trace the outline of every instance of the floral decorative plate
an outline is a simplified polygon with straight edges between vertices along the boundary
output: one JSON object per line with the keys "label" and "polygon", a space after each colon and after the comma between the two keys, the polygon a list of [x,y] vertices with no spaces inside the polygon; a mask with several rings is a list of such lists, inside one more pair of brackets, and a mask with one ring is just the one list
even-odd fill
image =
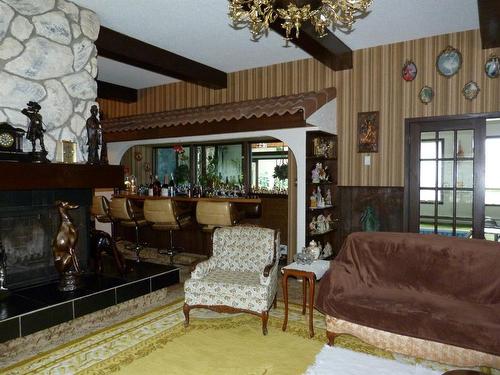
{"label": "floral decorative plate", "polygon": [[497,78],[500,74],[500,59],[499,57],[495,55],[491,55],[485,64],[485,71],[486,75],[490,78]]}
{"label": "floral decorative plate", "polygon": [[473,81],[469,81],[464,87],[462,91],[463,94],[466,99],[471,100],[475,99],[478,96],[480,89],[477,83]]}
{"label": "floral decorative plate", "polygon": [[422,103],[426,104],[430,103],[433,99],[434,95],[433,89],[429,86],[425,86],[420,90],[419,97]]}
{"label": "floral decorative plate", "polygon": [[404,65],[402,69],[402,77],[405,81],[410,82],[414,80],[416,78],[417,74],[417,68],[416,64],[412,61],[411,60],[407,60]]}
{"label": "floral decorative plate", "polygon": [[446,47],[438,56],[436,62],[436,67],[439,73],[444,76],[449,78],[457,73],[461,67],[462,63],[462,56],[460,52],[456,49],[450,46]]}

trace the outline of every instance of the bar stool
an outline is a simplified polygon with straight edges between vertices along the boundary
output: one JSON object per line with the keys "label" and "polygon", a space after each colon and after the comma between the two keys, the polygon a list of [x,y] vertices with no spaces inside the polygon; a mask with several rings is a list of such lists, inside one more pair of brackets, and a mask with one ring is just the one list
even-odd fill
{"label": "bar stool", "polygon": [[144,248],[139,241],[139,228],[147,225],[147,221],[143,219],[143,214],[133,209],[130,199],[124,198],[117,198],[113,197],[109,204],[109,214],[114,224],[115,223],[119,223],[125,227],[134,227],[135,231],[135,244],[126,248],[136,251],[136,262],[140,262],[139,252]]}
{"label": "bar stool", "polygon": [[[212,241],[213,231],[217,228],[236,225],[238,221],[238,213],[233,202],[225,202],[203,201],[197,201],[196,212],[196,220],[201,226],[202,231],[206,233],[210,233],[210,246]],[[208,248],[207,244],[205,240],[204,248]],[[212,253],[209,249],[208,254]]]}
{"label": "bar stool", "polygon": [[[113,239],[114,237],[114,227],[113,222],[109,214],[109,200],[104,196],[97,196],[93,196],[91,209],[90,211],[92,219],[101,223],[111,223],[111,228]],[[93,226],[95,229],[95,222]]]}
{"label": "bar stool", "polygon": [[192,221],[192,219],[189,211],[182,212],[178,207],[175,201],[171,199],[146,199],[144,202],[144,217],[153,230],[165,232],[169,232],[169,248],[162,252],[158,247],[158,254],[165,254],[170,256],[170,263],[173,264],[173,257],[183,247],[173,247],[173,231],[178,231],[189,225]]}

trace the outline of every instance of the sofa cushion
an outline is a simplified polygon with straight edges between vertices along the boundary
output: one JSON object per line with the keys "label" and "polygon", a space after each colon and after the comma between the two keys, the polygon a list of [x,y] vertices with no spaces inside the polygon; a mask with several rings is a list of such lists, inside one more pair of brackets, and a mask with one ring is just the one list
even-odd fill
{"label": "sofa cushion", "polygon": [[316,305],[319,310],[331,316],[374,328],[391,332],[463,347],[500,355],[500,244],[487,241],[451,238],[434,235],[423,235],[408,233],[354,233],[347,238],[339,254],[320,283]]}

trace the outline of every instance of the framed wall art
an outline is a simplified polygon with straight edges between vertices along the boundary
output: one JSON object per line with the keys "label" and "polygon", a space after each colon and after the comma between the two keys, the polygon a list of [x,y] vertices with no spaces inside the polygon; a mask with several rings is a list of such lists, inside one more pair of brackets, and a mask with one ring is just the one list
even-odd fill
{"label": "framed wall art", "polygon": [[497,78],[500,74],[500,59],[499,57],[495,55],[491,55],[488,59],[485,64],[485,71],[486,75],[490,78]]}
{"label": "framed wall art", "polygon": [[372,112],[362,112],[358,113],[358,153],[374,153],[378,152],[379,128],[379,111]]}
{"label": "framed wall art", "polygon": [[456,74],[462,66],[462,56],[459,50],[451,46],[447,46],[438,56],[436,62],[436,67],[438,72],[445,77],[449,78]]}
{"label": "framed wall art", "polygon": [[477,83],[473,81],[469,81],[464,87],[462,91],[463,94],[466,99],[471,100],[475,99],[478,96],[480,89]]}
{"label": "framed wall art", "polygon": [[402,77],[404,81],[409,82],[413,81],[416,78],[417,74],[417,68],[416,64],[412,61],[411,60],[407,60],[404,65],[402,69]]}
{"label": "framed wall art", "polygon": [[423,86],[419,93],[419,98],[421,102],[427,105],[428,104],[432,101],[434,96],[434,92],[432,88],[429,86]]}

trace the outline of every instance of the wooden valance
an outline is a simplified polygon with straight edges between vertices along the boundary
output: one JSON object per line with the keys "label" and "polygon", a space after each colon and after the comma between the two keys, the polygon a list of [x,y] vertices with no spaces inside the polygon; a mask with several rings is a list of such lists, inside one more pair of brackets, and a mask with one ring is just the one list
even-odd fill
{"label": "wooden valance", "polygon": [[328,88],[317,92],[311,92],[300,94],[208,106],[176,110],[108,119],[102,122],[106,142],[111,142],[141,139],[149,139],[178,136],[200,135],[288,128],[306,126],[308,118],[322,106],[336,97],[336,88]]}

